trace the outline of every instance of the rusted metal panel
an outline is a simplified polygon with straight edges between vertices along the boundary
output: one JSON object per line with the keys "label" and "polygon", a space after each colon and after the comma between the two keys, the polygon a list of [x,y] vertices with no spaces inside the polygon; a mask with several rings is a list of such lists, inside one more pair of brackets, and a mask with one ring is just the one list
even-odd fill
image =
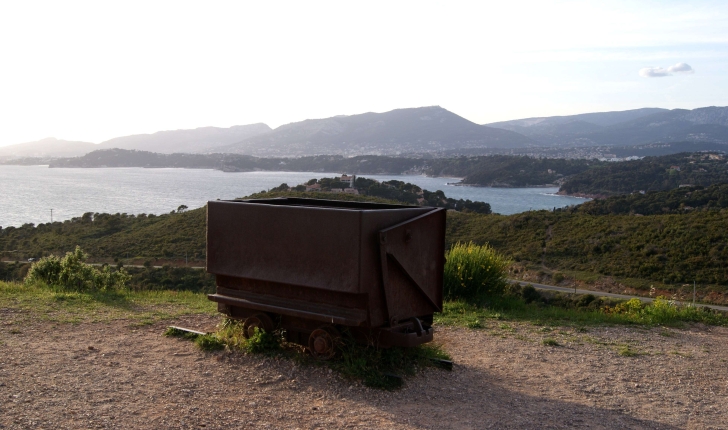
{"label": "rusted metal panel", "polygon": [[384,272],[383,277],[386,305],[390,322],[394,324],[398,321],[442,310],[442,295],[445,237],[431,234],[436,231],[444,231],[445,223],[445,209],[438,209],[380,231],[380,256]]}
{"label": "rusted metal panel", "polygon": [[[376,327],[388,323],[389,318],[386,307],[385,292],[383,286],[382,262],[380,254],[379,233],[382,230],[418,216],[432,212],[434,208],[414,207],[402,209],[369,212],[362,219],[362,231],[364,232],[361,243],[360,265],[365,269],[361,270],[360,283],[370,295],[369,302],[371,324]],[[440,234],[444,235],[444,228],[441,233],[434,231],[429,233],[435,235]],[[433,311],[423,313],[425,314],[434,312]]]}
{"label": "rusted metal panel", "polygon": [[243,318],[261,311],[272,317],[291,332],[290,337],[301,343],[307,333],[336,332],[331,328],[317,329],[319,323],[357,328],[364,338],[374,336],[385,345],[411,346],[432,340],[432,327],[422,327],[422,321],[431,321],[432,314],[442,308],[442,275],[444,260],[445,210],[435,208],[305,199],[263,199],[242,201],[216,201],[208,203],[207,271],[216,274],[217,293],[208,297],[220,304],[220,310],[233,317]]}
{"label": "rusted metal panel", "polygon": [[212,273],[261,280],[315,287],[330,290],[358,292],[358,281],[356,276],[359,258],[359,212],[349,210],[329,210],[325,208],[301,206],[289,206],[233,202],[209,202],[208,210],[207,270]]}

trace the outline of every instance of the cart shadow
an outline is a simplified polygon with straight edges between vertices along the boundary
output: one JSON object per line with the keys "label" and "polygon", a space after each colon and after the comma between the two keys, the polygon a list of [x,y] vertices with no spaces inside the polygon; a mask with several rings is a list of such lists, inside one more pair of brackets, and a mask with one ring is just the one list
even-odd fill
{"label": "cart shadow", "polygon": [[[367,397],[365,401],[405,425],[412,425],[423,428],[442,429],[516,428],[520,429],[539,428],[642,428],[677,429],[678,427],[655,421],[637,418],[624,411],[523,393],[506,386],[498,375],[476,368],[457,365],[452,372],[440,370],[428,370],[421,375],[408,381],[401,390]],[[351,400],[362,400],[358,396],[352,395]],[[593,398],[583,400],[594,402]]]}

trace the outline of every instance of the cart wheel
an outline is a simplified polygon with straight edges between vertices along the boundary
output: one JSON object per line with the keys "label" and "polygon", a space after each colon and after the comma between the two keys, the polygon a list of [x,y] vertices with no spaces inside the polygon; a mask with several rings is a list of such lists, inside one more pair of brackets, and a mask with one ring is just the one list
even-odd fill
{"label": "cart wheel", "polygon": [[243,323],[243,337],[247,339],[251,338],[255,332],[255,328],[259,328],[257,329],[268,332],[272,332],[274,328],[274,323],[268,315],[262,313],[260,314],[256,314],[246,319]]}
{"label": "cart wheel", "polygon": [[308,344],[309,345],[309,349],[314,357],[319,360],[328,360],[332,358],[336,355],[336,347],[340,339],[340,335],[337,329],[332,326],[322,326],[311,333]]}

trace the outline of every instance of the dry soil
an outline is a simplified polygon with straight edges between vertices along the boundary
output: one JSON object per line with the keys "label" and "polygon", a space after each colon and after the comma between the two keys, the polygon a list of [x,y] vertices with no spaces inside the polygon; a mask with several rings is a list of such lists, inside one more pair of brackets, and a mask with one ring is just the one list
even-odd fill
{"label": "dry soil", "polygon": [[497,428],[728,428],[728,329],[698,326],[681,329],[608,327],[583,329],[542,327],[524,323],[491,322],[484,329],[438,328],[436,338],[454,358],[454,370],[425,369],[405,382],[404,388],[391,392],[366,388],[320,366],[303,365],[293,360],[227,352],[203,353],[190,341],[162,336],[165,326],[171,323],[204,330],[213,329],[219,318],[200,315],[141,327],[130,321],[75,324],[16,324],[16,311],[0,308],[0,429],[45,428],[49,429],[106,428],[133,429],[198,428],[351,428],[442,429]]}

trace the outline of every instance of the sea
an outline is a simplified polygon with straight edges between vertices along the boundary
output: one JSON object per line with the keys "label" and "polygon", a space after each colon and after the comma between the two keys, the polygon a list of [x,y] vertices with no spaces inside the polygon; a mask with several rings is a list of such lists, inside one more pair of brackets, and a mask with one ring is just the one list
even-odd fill
{"label": "sea", "polygon": [[[212,169],[144,168],[49,168],[45,166],[26,166],[0,165],[0,227],[19,226],[28,223],[37,224],[71,219],[87,212],[99,213],[156,214],[170,213],[183,204],[190,209],[201,207],[209,200],[239,198],[284,184],[295,186],[313,178],[334,177],[342,172],[244,172],[228,173]],[[495,213],[511,214],[534,210],[558,208],[582,203],[588,199],[556,195],[558,188],[506,188],[472,187],[449,185],[458,182],[459,178],[391,175],[360,175],[381,181],[394,179],[415,184],[424,189],[432,191],[441,190],[450,198],[488,202]]]}

